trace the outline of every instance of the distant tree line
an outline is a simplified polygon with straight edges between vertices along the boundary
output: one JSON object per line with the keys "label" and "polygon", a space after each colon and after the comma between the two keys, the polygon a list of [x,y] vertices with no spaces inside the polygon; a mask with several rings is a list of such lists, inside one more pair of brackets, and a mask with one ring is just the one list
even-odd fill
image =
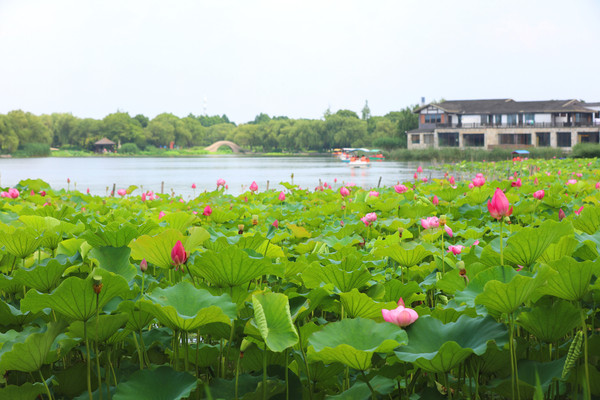
{"label": "distant tree line", "polygon": [[207,146],[219,140],[230,140],[252,151],[273,152],[321,151],[342,147],[371,147],[388,149],[406,147],[406,131],[418,127],[418,119],[409,107],[397,112],[391,112],[383,116],[371,116],[366,103],[360,118],[354,111],[340,110],[334,113],[327,110],[322,119],[290,119],[284,116],[274,117],[261,113],[253,121],[235,126],[226,116],[189,115],[183,118],[167,113],[161,114],[152,119],[140,114],[131,117],[127,112],[112,113],[100,120],[89,118],[78,118],[68,113],[56,113],[37,116],[31,113],[18,110],[0,116],[0,153],[11,153],[35,144],[68,149],[93,150],[94,143],[104,137],[121,144],[134,144],[142,151],[150,146],[159,147],[167,146],[172,142],[182,148]]}

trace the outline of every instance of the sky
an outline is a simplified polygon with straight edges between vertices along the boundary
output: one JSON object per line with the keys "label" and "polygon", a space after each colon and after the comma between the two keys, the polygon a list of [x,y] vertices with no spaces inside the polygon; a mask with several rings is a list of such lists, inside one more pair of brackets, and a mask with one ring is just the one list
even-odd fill
{"label": "sky", "polygon": [[578,99],[600,103],[600,0],[267,0],[0,0],[0,115],[19,108],[37,115],[64,111],[82,118],[101,118],[118,111],[154,117],[165,111],[180,116],[225,114],[237,124],[251,121],[259,114],[315,119],[322,118],[326,110],[350,109],[359,113],[367,100],[372,115],[384,115],[424,101],[499,98],[521,100]]}

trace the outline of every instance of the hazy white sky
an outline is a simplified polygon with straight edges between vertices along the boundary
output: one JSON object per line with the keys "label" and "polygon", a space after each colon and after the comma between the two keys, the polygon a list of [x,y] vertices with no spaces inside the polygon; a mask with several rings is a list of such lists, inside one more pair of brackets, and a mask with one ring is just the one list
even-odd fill
{"label": "hazy white sky", "polygon": [[179,116],[204,113],[204,98],[208,115],[225,114],[236,123],[248,122],[261,112],[295,118],[321,118],[326,108],[360,111],[367,99],[373,115],[381,115],[418,103],[423,96],[428,102],[435,99],[509,98],[528,100],[579,98],[588,101],[600,101],[600,0],[591,0],[291,0],[51,0],[0,0],[0,114],[17,108],[35,113],[70,112],[75,116],[98,118],[119,110],[151,117],[166,111]]}

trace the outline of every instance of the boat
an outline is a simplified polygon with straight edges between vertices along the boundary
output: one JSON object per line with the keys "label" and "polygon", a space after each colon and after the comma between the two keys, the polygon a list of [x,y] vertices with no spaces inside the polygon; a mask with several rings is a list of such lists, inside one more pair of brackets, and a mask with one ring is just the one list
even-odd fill
{"label": "boat", "polygon": [[366,168],[371,167],[371,163],[368,159],[366,160],[362,160],[358,159],[358,160],[351,161],[349,162],[349,166],[352,168]]}
{"label": "boat", "polygon": [[337,157],[343,162],[351,162],[352,158],[354,157],[358,158],[359,154],[364,154],[371,161],[381,161],[385,160],[385,157],[379,149],[373,149],[373,150],[365,148],[343,148]]}

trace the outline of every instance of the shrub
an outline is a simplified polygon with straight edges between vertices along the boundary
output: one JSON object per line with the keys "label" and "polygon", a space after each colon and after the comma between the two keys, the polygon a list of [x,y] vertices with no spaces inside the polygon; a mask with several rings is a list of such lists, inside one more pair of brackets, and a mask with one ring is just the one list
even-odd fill
{"label": "shrub", "polygon": [[18,150],[15,155],[23,157],[46,157],[50,155],[50,147],[48,144],[40,143],[29,143],[24,145],[23,144],[23,148]]}
{"label": "shrub", "polygon": [[600,144],[594,143],[579,143],[574,146],[570,157],[575,158],[595,158],[600,157]]}
{"label": "shrub", "polygon": [[125,143],[123,144],[122,144],[120,149],[118,149],[118,153],[125,154],[137,154],[141,151],[135,143]]}

